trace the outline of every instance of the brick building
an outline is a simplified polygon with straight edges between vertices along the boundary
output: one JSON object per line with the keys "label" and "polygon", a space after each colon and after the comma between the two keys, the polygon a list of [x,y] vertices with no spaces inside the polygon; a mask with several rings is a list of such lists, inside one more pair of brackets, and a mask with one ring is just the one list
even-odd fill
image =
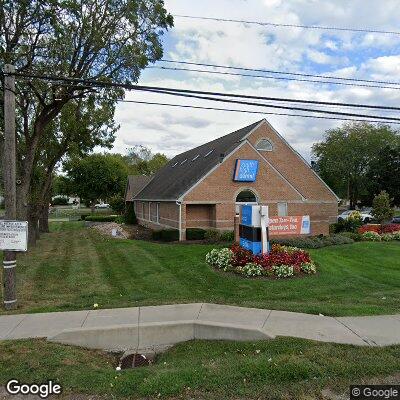
{"label": "brick building", "polygon": [[[264,119],[234,132],[175,156],[167,165],[151,178],[130,176],[125,200],[134,202],[136,215],[140,223],[153,229],[179,228],[181,241],[185,239],[186,228],[197,227],[208,229],[233,230],[235,210],[237,204],[258,204],[269,205],[269,216],[310,215],[312,235],[329,233],[329,224],[336,221],[338,206],[338,198],[304,160],[268,122]],[[235,181],[233,176],[237,160],[258,160],[258,171],[254,182],[243,182]]]}

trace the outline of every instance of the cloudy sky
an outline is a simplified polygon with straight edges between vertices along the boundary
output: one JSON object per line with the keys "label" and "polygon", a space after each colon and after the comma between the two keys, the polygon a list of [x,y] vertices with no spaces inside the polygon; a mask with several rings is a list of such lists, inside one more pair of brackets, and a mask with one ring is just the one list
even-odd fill
{"label": "cloudy sky", "polygon": [[[164,59],[263,69],[331,75],[343,77],[391,81],[400,81],[400,35],[350,32],[262,26],[249,24],[187,19],[176,17],[174,27],[164,37]],[[321,0],[204,0],[200,1],[176,0],[165,0],[168,11],[173,14],[189,15],[292,24],[362,28],[390,31],[399,31],[400,4],[398,0],[337,0],[328,2]],[[257,121],[264,116],[218,111],[189,109],[127,103],[120,103],[117,108],[116,119],[121,126],[113,150],[124,153],[131,146],[140,144],[148,146],[155,152],[162,152],[171,156]],[[187,72],[168,71],[152,68],[143,72],[139,84],[279,97],[399,106],[400,90],[346,86]],[[310,145],[321,139],[326,129],[340,125],[342,122],[297,117],[266,115],[267,119],[306,159],[310,158]],[[276,111],[271,109],[232,105],[201,100],[181,98],[172,96],[130,92],[125,99],[228,108]],[[179,66],[159,62],[155,66]]]}

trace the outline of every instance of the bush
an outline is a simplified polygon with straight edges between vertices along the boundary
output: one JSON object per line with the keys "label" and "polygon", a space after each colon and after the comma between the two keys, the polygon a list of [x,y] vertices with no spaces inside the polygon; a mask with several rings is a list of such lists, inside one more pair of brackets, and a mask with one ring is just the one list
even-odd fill
{"label": "bush", "polygon": [[205,237],[206,230],[199,228],[187,228],[186,231],[186,240],[203,240]]}
{"label": "bush", "polygon": [[110,206],[114,212],[115,212],[121,215],[124,210],[125,206],[125,202],[123,197],[118,195],[114,196],[109,200],[109,202]]}
{"label": "bush", "polygon": [[55,206],[58,205],[68,205],[68,199],[67,197],[59,196],[53,199],[51,203]]}
{"label": "bush", "polygon": [[277,244],[294,247],[307,249],[311,249],[320,248],[333,245],[348,244],[353,243],[352,237],[346,237],[341,234],[336,234],[331,236],[309,237],[285,238],[286,239],[275,238],[270,240],[271,244]]}
{"label": "bush", "polygon": [[367,224],[362,226],[358,229],[358,233],[362,234],[366,232],[373,232],[380,233],[381,231],[381,226],[376,224]]}
{"label": "bush", "polygon": [[272,268],[274,275],[275,275],[280,278],[286,278],[294,275],[294,270],[292,266],[288,265],[273,265]]}
{"label": "bush", "polygon": [[115,221],[118,216],[116,215],[89,215],[85,217],[85,221],[98,222],[115,222]]}
{"label": "bush", "polygon": [[384,241],[390,241],[394,240],[393,234],[386,233],[388,234],[382,234],[381,236],[381,240]]}
{"label": "bush", "polygon": [[381,241],[381,237],[378,232],[369,231],[362,234],[362,236],[363,240],[368,241]]}
{"label": "bush", "polygon": [[81,214],[80,216],[80,220],[83,221],[85,221],[88,216],[90,216],[90,214]]}
{"label": "bush", "polygon": [[219,241],[220,239],[220,234],[218,230],[212,229],[206,230],[204,238],[204,239],[211,243],[214,243]]}
{"label": "bush", "polygon": [[399,240],[400,242],[400,231],[396,232],[392,234],[394,240]]}
{"label": "bush", "polygon": [[137,224],[137,220],[136,215],[134,209],[134,203],[132,202],[127,202],[125,206],[125,212],[124,216],[125,222],[126,224],[135,225]]}
{"label": "bush", "polygon": [[243,266],[241,266],[237,268],[237,272],[238,272],[249,277],[261,276],[264,272],[264,270],[262,266],[258,264],[253,262],[254,263],[248,263]]}
{"label": "bush", "polygon": [[400,224],[387,224],[382,227],[382,233],[392,233],[399,232],[400,230]]}
{"label": "bush", "polygon": [[214,267],[218,266],[217,265],[217,262],[220,250],[218,249],[213,249],[208,253],[206,255],[206,262],[210,265]]}
{"label": "bush", "polygon": [[178,241],[179,239],[179,231],[175,229],[166,229],[164,230],[152,231],[152,239],[154,240],[158,240],[166,242]]}
{"label": "bush", "polygon": [[339,235],[343,237],[345,237],[353,240],[354,241],[361,241],[362,239],[362,235],[360,233],[348,232],[341,232]]}
{"label": "bush", "polygon": [[232,261],[233,254],[232,250],[231,250],[227,248],[224,248],[219,251],[215,266],[220,269],[227,271],[231,269],[232,269],[231,261]]}
{"label": "bush", "polygon": [[125,223],[125,221],[124,216],[120,215],[115,218],[115,223],[121,224]]}
{"label": "bush", "polygon": [[234,231],[224,231],[220,233],[220,240],[224,242],[233,242],[234,240]]}

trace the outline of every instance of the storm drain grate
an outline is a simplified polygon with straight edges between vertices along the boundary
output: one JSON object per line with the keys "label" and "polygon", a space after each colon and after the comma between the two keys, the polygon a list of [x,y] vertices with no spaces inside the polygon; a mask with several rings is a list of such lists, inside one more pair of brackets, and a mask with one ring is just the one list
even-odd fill
{"label": "storm drain grate", "polygon": [[152,362],[149,358],[142,354],[138,354],[137,353],[133,354],[129,354],[121,358],[120,363],[120,367],[123,371],[123,369],[128,369],[146,366],[150,364]]}

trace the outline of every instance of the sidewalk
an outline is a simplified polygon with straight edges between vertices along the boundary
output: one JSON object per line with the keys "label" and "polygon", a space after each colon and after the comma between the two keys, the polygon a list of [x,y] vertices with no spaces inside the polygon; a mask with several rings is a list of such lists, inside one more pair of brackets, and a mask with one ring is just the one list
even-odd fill
{"label": "sidewalk", "polygon": [[191,339],[261,340],[269,339],[279,336],[288,336],[330,342],[360,345],[381,346],[395,344],[400,344],[400,315],[356,317],[330,317],[298,313],[201,303],[157,306],[62,312],[0,316],[0,340],[42,337],[57,342],[93,348],[126,350],[131,349],[160,348]]}

